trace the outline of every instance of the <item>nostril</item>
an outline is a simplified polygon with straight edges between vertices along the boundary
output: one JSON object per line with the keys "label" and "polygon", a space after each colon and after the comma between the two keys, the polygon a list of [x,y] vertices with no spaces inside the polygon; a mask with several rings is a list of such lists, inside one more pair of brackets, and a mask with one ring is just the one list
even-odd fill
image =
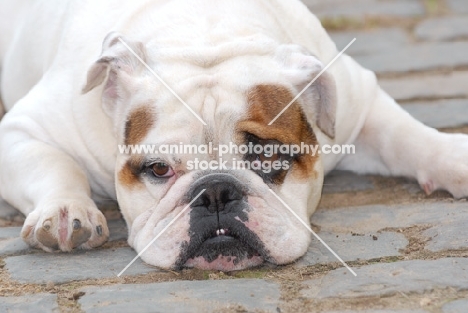
{"label": "nostril", "polygon": [[209,195],[206,194],[202,196],[203,205],[206,207],[209,207],[210,206],[212,201],[210,199]]}
{"label": "nostril", "polygon": [[220,199],[222,203],[227,204],[227,203],[233,201],[240,200],[244,197],[243,196],[236,188],[224,188],[220,193]]}
{"label": "nostril", "polygon": [[230,201],[231,201],[229,193],[229,190],[225,189],[221,191],[220,197],[221,203],[225,204],[229,202]]}
{"label": "nostril", "polygon": [[203,207],[207,208],[210,212],[214,213],[220,210],[220,208],[218,204],[218,191],[214,188],[210,188],[205,191],[205,192],[201,197],[202,199]]}

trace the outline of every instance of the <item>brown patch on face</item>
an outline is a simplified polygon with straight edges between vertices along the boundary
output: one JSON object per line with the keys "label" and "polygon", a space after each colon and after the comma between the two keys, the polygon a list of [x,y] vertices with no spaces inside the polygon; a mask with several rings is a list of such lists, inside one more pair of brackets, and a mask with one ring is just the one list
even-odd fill
{"label": "brown patch on face", "polygon": [[[294,98],[291,92],[285,87],[277,85],[258,85],[249,90],[248,95],[248,99],[249,109],[247,119],[240,121],[237,126],[237,131],[241,134],[250,133],[257,137],[268,140],[277,140],[284,144],[293,145],[293,144],[300,145],[303,143],[309,145],[318,145],[318,141],[300,105],[297,101],[292,104],[271,126],[268,125]],[[319,157],[308,154],[306,155],[299,155],[293,165],[291,174],[300,179],[308,179],[317,175],[314,170],[315,164]]]}
{"label": "brown patch on face", "polygon": [[143,184],[140,179],[139,172],[141,162],[141,158],[137,157],[131,157],[125,164],[118,174],[118,179],[121,184],[126,187],[130,189],[135,188]]}
{"label": "brown patch on face", "polygon": [[140,143],[146,136],[150,130],[154,126],[155,120],[155,115],[153,109],[149,105],[145,105],[139,107],[131,112],[127,120],[125,127],[125,139],[124,141],[126,145],[134,145]]}

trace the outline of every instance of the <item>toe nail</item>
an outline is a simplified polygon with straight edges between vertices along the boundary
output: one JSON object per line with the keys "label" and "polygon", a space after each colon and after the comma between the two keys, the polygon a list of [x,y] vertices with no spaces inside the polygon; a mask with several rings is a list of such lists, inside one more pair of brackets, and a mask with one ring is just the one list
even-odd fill
{"label": "toe nail", "polygon": [[51,222],[49,221],[45,221],[43,224],[43,229],[47,231],[50,230],[51,226]]}
{"label": "toe nail", "polygon": [[73,229],[75,229],[76,230],[81,228],[81,224],[80,220],[76,219],[74,219],[73,222]]}
{"label": "toe nail", "polygon": [[102,226],[100,225],[96,227],[96,230],[99,236],[102,236]]}

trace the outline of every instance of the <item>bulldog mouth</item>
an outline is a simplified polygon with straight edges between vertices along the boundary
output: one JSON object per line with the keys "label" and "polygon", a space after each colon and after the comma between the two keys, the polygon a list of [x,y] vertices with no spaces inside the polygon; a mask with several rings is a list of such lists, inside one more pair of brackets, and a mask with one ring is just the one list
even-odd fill
{"label": "bulldog mouth", "polygon": [[178,262],[178,267],[198,268],[205,270],[209,270],[232,271],[260,265],[266,261],[266,253],[263,248],[263,246],[252,232],[248,230],[239,231],[238,229],[226,228],[219,228],[204,235],[197,238],[192,238],[191,243],[186,246]]}
{"label": "bulldog mouth", "polygon": [[225,228],[224,228],[216,230],[215,236],[214,236],[204,242],[207,243],[219,243],[228,241],[235,240],[235,238],[231,236],[229,236],[229,229]]}
{"label": "bulldog mouth", "polygon": [[194,254],[196,255],[206,257],[207,261],[212,262],[217,253],[221,254],[223,256],[234,258],[233,261],[236,265],[239,261],[239,257],[248,256],[246,257],[259,256],[261,255],[254,249],[248,245],[244,245],[241,239],[234,235],[231,235],[229,229],[224,228],[216,230],[211,237],[207,238],[201,245],[198,252]]}
{"label": "bulldog mouth", "polygon": [[220,244],[226,242],[230,242],[237,239],[229,235],[229,230],[227,229],[219,229],[217,230],[216,230],[215,234],[204,242],[204,244],[209,244],[213,243],[216,244]]}
{"label": "bulldog mouth", "polygon": [[211,243],[215,244],[219,244],[236,240],[234,237],[228,236],[218,236],[209,239],[204,242],[204,244],[211,244]]}

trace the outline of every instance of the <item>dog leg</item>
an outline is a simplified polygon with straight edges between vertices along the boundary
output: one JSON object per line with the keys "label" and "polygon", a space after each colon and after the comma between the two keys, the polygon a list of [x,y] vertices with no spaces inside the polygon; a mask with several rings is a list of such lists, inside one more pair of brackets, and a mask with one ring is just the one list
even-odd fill
{"label": "dog leg", "polygon": [[24,240],[32,246],[48,251],[58,250],[69,251],[75,248],[92,248],[103,244],[108,238],[108,230],[105,218],[90,197],[90,187],[86,174],[72,157],[53,145],[53,141],[48,133],[41,124],[37,122],[23,110],[30,105],[29,101],[40,102],[36,93],[32,92],[32,97],[27,96],[18,102],[9,114],[0,122],[0,156],[1,164],[0,187],[0,195],[6,200],[25,214],[26,218],[21,234]]}
{"label": "dog leg", "polygon": [[382,90],[380,90],[369,112],[364,125],[355,143],[356,149],[356,154],[346,156],[337,167],[341,169],[351,170],[360,173],[374,173],[384,175],[406,176],[417,179],[424,191],[429,194],[438,189],[443,189],[452,193],[454,197],[459,198],[468,196],[468,136],[461,134],[444,134],[422,124],[405,111],[389,96]]}

